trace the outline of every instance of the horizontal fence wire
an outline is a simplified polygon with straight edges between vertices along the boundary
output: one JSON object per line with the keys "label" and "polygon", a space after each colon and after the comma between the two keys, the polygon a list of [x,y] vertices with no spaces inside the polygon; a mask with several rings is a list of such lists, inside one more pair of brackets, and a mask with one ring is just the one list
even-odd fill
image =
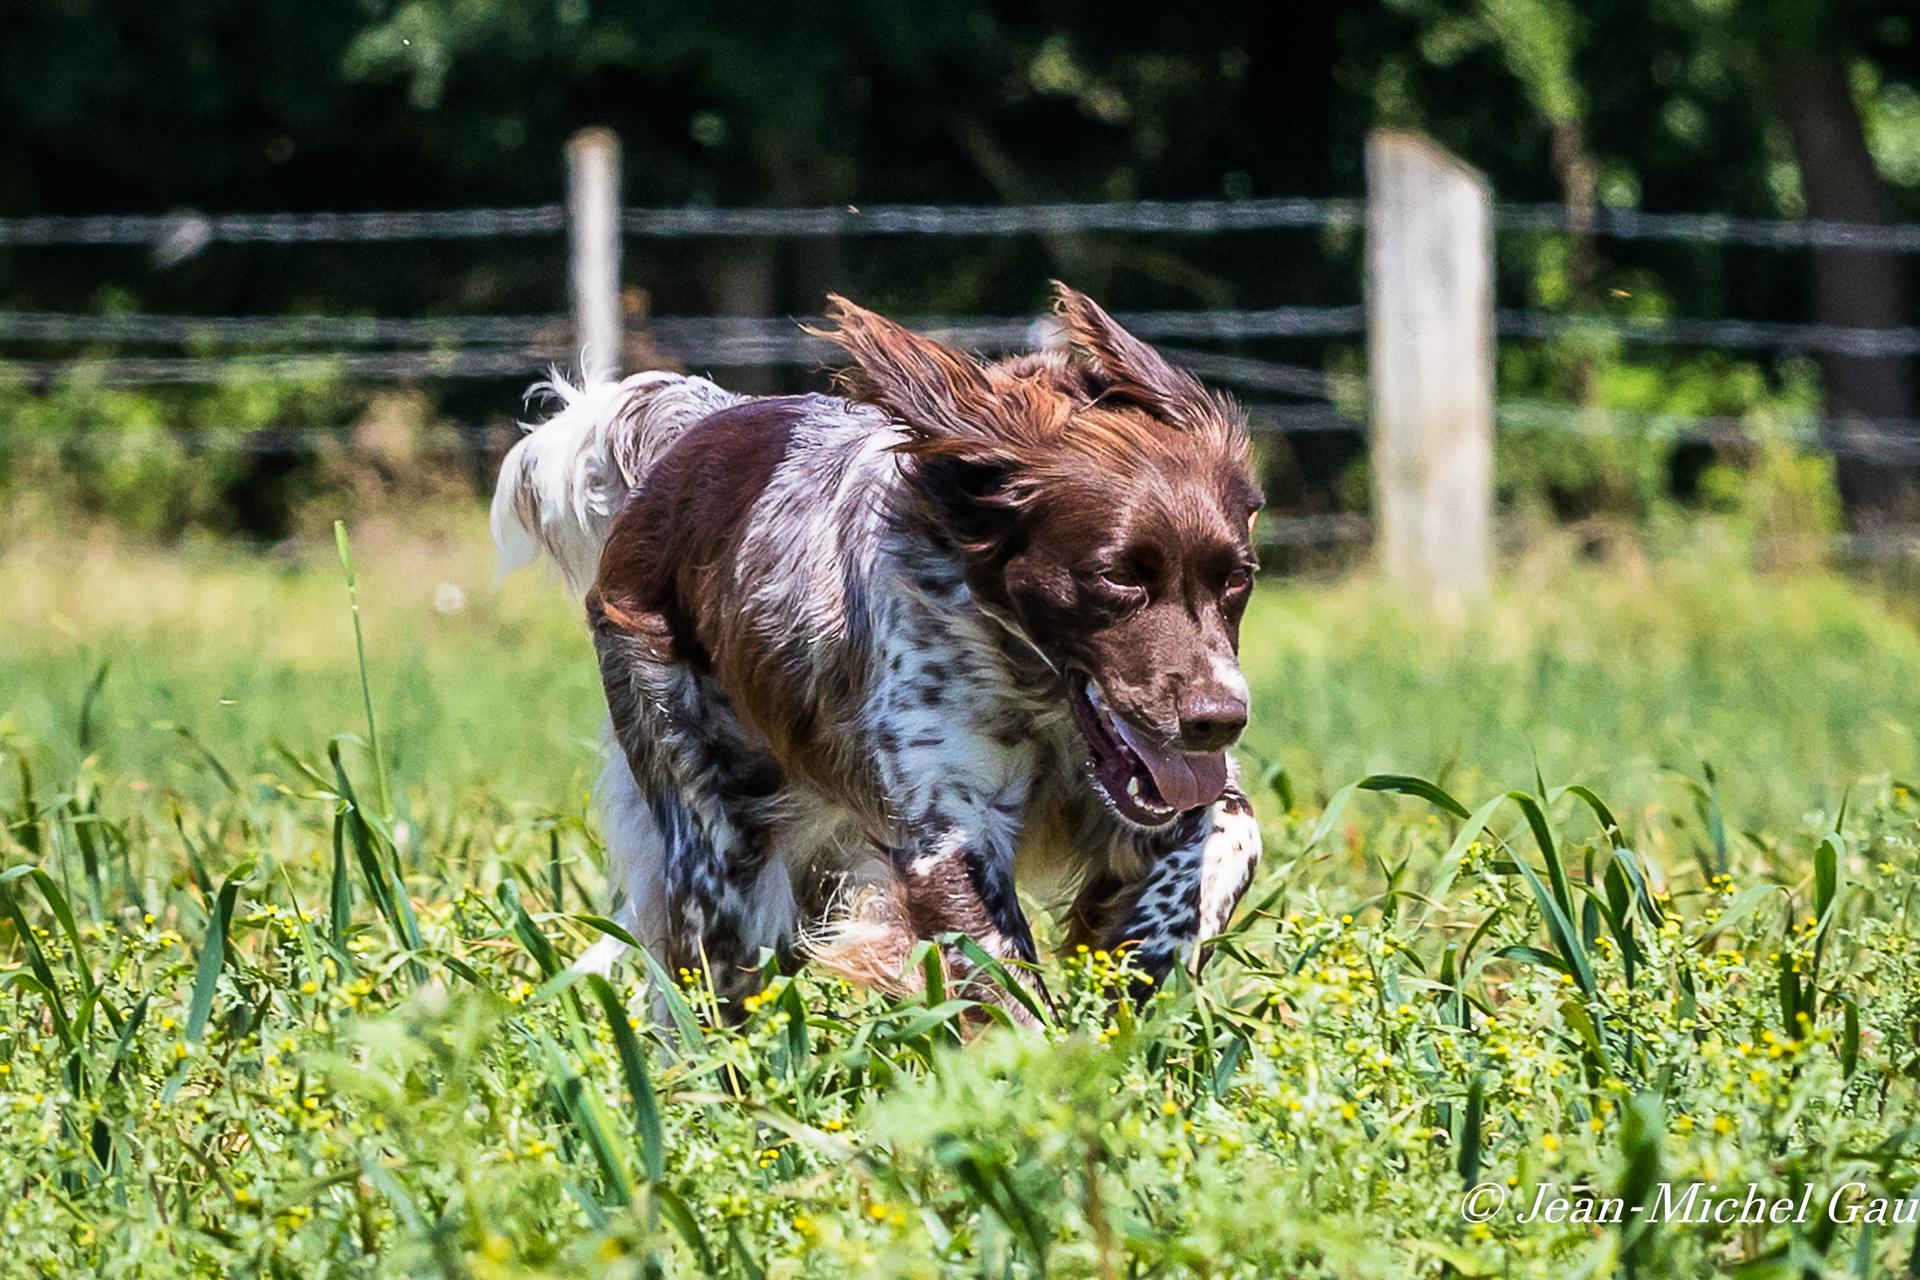
{"label": "horizontal fence wire", "polygon": [[152,345],[184,345],[216,343],[306,345],[331,342],[352,347],[442,342],[452,344],[526,344],[533,335],[572,324],[569,317],[559,314],[541,315],[386,317],[335,315],[202,316],[146,313],[92,314],[45,312],[0,312],[0,340],[45,343],[104,342]]}
{"label": "horizontal fence wire", "polygon": [[[624,233],[643,239],[920,235],[957,236],[1055,235],[1100,232],[1202,235],[1265,230],[1363,228],[1364,202],[1345,197],[1273,197],[1223,200],[1100,202],[1015,205],[849,205],[803,208],[627,208],[621,212]],[[559,234],[567,226],[563,206],[552,205],[424,211],[206,214],[191,210],[141,215],[48,215],[0,218],[0,247],[144,246],[178,259],[213,244],[276,244],[478,239]],[[1502,203],[1493,208],[1498,230],[1588,234],[1615,239],[1783,248],[1844,248],[1920,253],[1920,224],[1881,225],[1708,214],[1658,213],[1609,206],[1577,213],[1560,204]]]}
{"label": "horizontal fence wire", "polygon": [[1496,424],[1505,432],[1532,432],[1699,443],[1748,448],[1779,442],[1809,451],[1895,464],[1920,462],[1920,419],[1901,418],[1794,416],[1783,418],[1768,414],[1739,417],[1609,409],[1519,398],[1500,400],[1495,409]]}
{"label": "horizontal fence wire", "polygon": [[1677,318],[1650,318],[1563,314],[1502,310],[1495,314],[1495,331],[1503,337],[1554,338],[1582,332],[1615,335],[1627,341],[1663,345],[1692,345],[1746,349],[1797,350],[1865,357],[1905,356],[1920,353],[1920,327],[1871,328],[1799,323]]}
{"label": "horizontal fence wire", "polygon": [[379,380],[456,379],[529,375],[569,359],[570,347],[488,348],[368,353],[315,353],[259,356],[94,358],[0,361],[0,381],[11,380],[37,386],[60,384],[120,387],[320,382],[342,379]]}
{"label": "horizontal fence wire", "polygon": [[[326,317],[61,316],[48,313],[0,313],[0,340],[49,341],[307,343],[447,341],[446,349],[379,353],[327,352],[161,357],[110,356],[0,360],[0,377],[39,386],[63,381],[110,386],[312,380],[336,376],[372,379],[482,377],[530,372],[548,364],[568,364],[577,354],[563,342],[532,339],[571,328],[560,316],[429,318],[390,320]],[[635,329],[633,336],[659,353],[699,368],[826,363],[842,356],[838,346],[806,333],[798,320],[746,317],[661,317]],[[1340,336],[1361,332],[1365,317],[1358,306],[1274,308],[1254,311],[1159,311],[1118,313],[1121,322],[1145,338],[1203,340]],[[1047,334],[1045,319],[930,316],[905,320],[918,330],[967,349],[995,352],[1041,345]],[[1292,394],[1323,395],[1325,377],[1312,369],[1207,352],[1182,352],[1201,376]]]}
{"label": "horizontal fence wire", "polygon": [[1065,203],[1001,206],[894,205],[774,209],[731,208],[626,209],[622,214],[622,229],[629,235],[659,238],[704,237],[899,235],[996,236],[1024,234],[1056,235],[1100,231],[1190,234],[1319,227],[1356,228],[1364,218],[1362,202],[1353,199],[1288,197],[1214,200]]}
{"label": "horizontal fence wire", "polygon": [[[221,316],[0,312],[0,341],[59,343],[318,345],[363,346],[426,344],[457,346],[520,345],[570,329],[572,320],[562,314],[385,318],[335,315]],[[1880,328],[1746,320],[1568,314],[1505,309],[1495,313],[1495,332],[1507,339],[1553,339],[1586,334],[1611,336],[1634,343],[1829,353],[1869,358],[1920,354],[1920,326]],[[1365,331],[1365,310],[1357,304],[1266,308],[1119,312],[1115,318],[1143,337],[1161,341],[1223,341],[1356,336]],[[803,332],[802,325],[820,321],[769,317],[661,317],[635,325],[635,331],[667,349],[699,351],[718,362],[805,362],[833,349]],[[951,343],[980,350],[1001,350],[1040,342],[1044,322],[1025,317],[903,316],[903,323]],[[1243,369],[1252,381],[1264,377],[1226,354],[1186,352],[1214,370]]]}
{"label": "horizontal fence wire", "polygon": [[564,208],[556,204],[513,208],[482,208],[436,211],[279,213],[205,215],[194,211],[140,215],[55,215],[0,218],[0,246],[39,247],[143,246],[187,256],[204,246],[220,243],[289,244],[339,242],[384,242],[473,239],[555,234],[566,227]]}
{"label": "horizontal fence wire", "polygon": [[[51,342],[94,341],[179,344],[218,341],[241,343],[294,343],[333,342],[356,345],[444,340],[471,343],[524,343],[531,336],[572,322],[565,314],[386,318],[336,315],[221,316],[0,312],[0,340]],[[1297,306],[1254,310],[1142,311],[1116,313],[1123,323],[1158,338],[1221,339],[1358,334],[1364,327],[1364,314],[1359,306]],[[728,341],[804,338],[803,327],[823,323],[819,318],[668,316],[635,323],[634,330],[664,341],[703,346]],[[900,322],[950,341],[994,348],[1035,341],[1045,320],[1036,317],[906,316]]]}
{"label": "horizontal fence wire", "polygon": [[1770,248],[1844,248],[1920,252],[1920,224],[1862,224],[1810,219],[1788,220],[1717,214],[1655,213],[1626,208],[1601,206],[1588,215],[1578,215],[1562,204],[1527,204],[1505,203],[1495,205],[1495,224],[1500,230],[1568,232],[1577,230],[1612,239],[1644,240]]}
{"label": "horizontal fence wire", "polygon": [[507,438],[502,428],[444,425],[419,428],[390,444],[363,445],[359,427],[352,424],[310,424],[261,427],[215,426],[181,428],[153,427],[140,430],[29,432],[0,438],[0,449],[13,454],[53,454],[76,453],[128,456],[235,453],[251,455],[308,455],[331,447],[359,453],[388,453],[398,456],[462,453],[486,448],[490,440]]}

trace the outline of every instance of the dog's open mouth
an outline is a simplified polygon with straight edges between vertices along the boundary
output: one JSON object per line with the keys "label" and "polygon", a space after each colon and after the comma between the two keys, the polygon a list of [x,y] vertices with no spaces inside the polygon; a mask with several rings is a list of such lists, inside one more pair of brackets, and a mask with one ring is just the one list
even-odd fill
{"label": "dog's open mouth", "polygon": [[1177,814],[1214,802],[1224,791],[1228,781],[1226,752],[1190,753],[1156,743],[1105,704],[1097,684],[1082,671],[1069,672],[1069,700],[1076,720],[1090,748],[1094,777],[1123,818],[1142,826],[1160,826],[1172,820]]}

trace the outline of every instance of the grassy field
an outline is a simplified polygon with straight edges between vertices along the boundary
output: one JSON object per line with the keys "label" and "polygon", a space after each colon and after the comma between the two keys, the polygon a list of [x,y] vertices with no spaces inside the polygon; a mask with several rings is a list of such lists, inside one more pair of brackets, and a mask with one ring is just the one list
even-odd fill
{"label": "grassy field", "polygon": [[[10,1007],[0,1034],[0,1224],[12,1259],[51,1275],[541,1275],[1872,1276],[1906,1271],[1915,1228],[1870,1201],[1912,1192],[1920,1121],[1920,807],[1913,799],[1920,637],[1872,596],[1828,575],[1755,577],[1732,556],[1592,567],[1547,548],[1519,564],[1491,602],[1457,625],[1428,621],[1366,582],[1264,585],[1245,632],[1257,717],[1247,756],[1270,837],[1261,879],[1200,987],[1176,980],[1138,1013],[1107,1001],[1118,958],[1060,955],[1046,966],[1059,1011],[1043,1032],[962,1033],[962,1006],[940,992],[893,1004],[812,977],[772,977],[745,1028],[705,1026],[699,981],[677,987],[668,1025],[653,1025],[632,990],[555,976],[597,933],[599,843],[584,807],[599,694],[573,611],[535,578],[496,586],[477,536],[428,542],[362,537],[358,576],[386,784],[369,753],[347,593],[330,548],[282,559],[47,541],[0,553],[0,994]],[[1810,1199],[1805,1222],[1729,1221],[1747,1195]],[[1543,1186],[1574,1206],[1526,1216]]]}

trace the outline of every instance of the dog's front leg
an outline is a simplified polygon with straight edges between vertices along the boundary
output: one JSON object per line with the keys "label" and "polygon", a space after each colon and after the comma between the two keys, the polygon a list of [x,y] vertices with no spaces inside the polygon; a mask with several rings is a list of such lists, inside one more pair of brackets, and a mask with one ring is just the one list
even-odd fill
{"label": "dog's front leg", "polygon": [[[894,852],[894,865],[904,890],[911,925],[916,936],[929,939],[959,932],[971,938],[983,950],[999,959],[1032,963],[1038,958],[1031,931],[1014,889],[1012,849],[961,825],[927,829],[924,836]],[[1018,1021],[1030,1020],[1018,1003],[1006,1001],[998,990],[975,975],[973,963],[959,947],[946,946],[942,952],[956,994],[1002,1004]],[[1037,975],[1025,978],[1038,985]]]}
{"label": "dog's front leg", "polygon": [[1072,914],[1077,922],[1110,951],[1126,948],[1137,968],[1157,983],[1181,960],[1196,975],[1207,958],[1200,942],[1223,931],[1253,875],[1263,843],[1250,801],[1235,783],[1214,804],[1181,816],[1164,831],[1134,838],[1146,868],[1128,883],[1105,878],[1091,886]]}

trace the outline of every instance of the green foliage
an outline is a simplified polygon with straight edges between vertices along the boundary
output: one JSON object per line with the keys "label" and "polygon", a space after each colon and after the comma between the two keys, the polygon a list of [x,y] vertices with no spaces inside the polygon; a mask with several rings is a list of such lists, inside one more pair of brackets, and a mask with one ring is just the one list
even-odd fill
{"label": "green foliage", "polygon": [[[333,838],[364,757],[346,752],[335,789],[319,762],[296,755],[206,805],[179,808],[90,765],[50,793],[22,774],[4,799],[0,997],[0,1162],[22,1192],[0,1207],[8,1238],[46,1274],[849,1275],[1567,1275],[1624,1266],[1650,1276],[1708,1276],[1789,1259],[1822,1275],[1905,1252],[1905,1235],[1852,1226],[1579,1225],[1520,1217],[1535,1186],[1650,1204],[1660,1183],[1713,1183],[1709,1207],[1752,1182],[1770,1197],[1859,1182],[1870,1195],[1907,1193],[1920,984],[1920,808],[1903,787],[1870,788],[1825,832],[1774,832],[1774,858],[1739,853],[1731,874],[1689,870],[1688,838],[1627,826],[1591,791],[1516,792],[1479,806],[1417,777],[1370,777],[1360,789],[1410,797],[1348,804],[1344,839],[1315,813],[1270,821],[1267,867],[1201,986],[1176,977],[1138,1012],[1110,998],[1131,977],[1122,957],[1081,951],[1050,963],[1057,1010],[1044,1031],[966,1029],[968,1004],[937,992],[894,1003],[809,975],[771,977],[736,1030],[656,1018],[647,1009],[708,1002],[697,978],[651,1002],[627,973],[611,984],[554,970],[597,934],[541,896],[551,828],[539,820],[471,813],[427,818],[402,835],[405,868],[374,859],[337,936],[328,927]],[[1474,1225],[1457,1212],[1467,1189],[1485,1183],[1515,1197],[1510,1210]],[[390,897],[410,902],[417,924],[378,923]],[[591,859],[596,846],[567,835],[569,861]]]}
{"label": "green foliage", "polygon": [[[1851,720],[1915,661],[1913,633],[1832,581],[1660,570],[1647,604],[1610,574],[1564,579],[1552,614],[1522,592],[1445,638],[1359,587],[1269,590],[1248,625],[1248,669],[1269,712],[1250,764],[1343,698],[1324,777],[1391,749],[1417,773],[1372,773],[1317,803],[1302,797],[1316,775],[1291,747],[1263,798],[1269,852],[1243,911],[1199,985],[1176,973],[1139,1011],[1110,997],[1133,977],[1122,956],[1078,951],[1047,961],[1054,1008],[1031,1033],[949,996],[929,948],[925,994],[893,1002],[809,974],[768,976],[740,1028],[714,1027],[699,975],[625,969],[610,984],[564,967],[613,925],[569,907],[601,900],[600,849],[577,786],[591,749],[539,744],[539,716],[478,744],[494,787],[437,774],[416,699],[464,691],[497,725],[503,686],[556,720],[590,719],[588,687],[550,699],[543,666],[591,668],[549,593],[506,594],[414,635],[419,552],[360,537],[355,556],[372,696],[397,785],[380,804],[370,747],[326,731],[366,714],[339,566],[277,578],[220,561],[174,581],[140,559],[105,571],[194,601],[194,621],[115,614],[115,592],[68,620],[116,650],[111,669],[27,634],[4,654],[10,701],[24,706],[23,670],[74,689],[78,708],[1,747],[0,944],[0,1166],[20,1192],[0,1205],[0,1230],[43,1273],[354,1275],[1464,1275],[1876,1273],[1912,1248],[1911,1227],[1524,1220],[1536,1188],[1647,1204],[1664,1184],[1704,1184],[1707,1209],[1742,1193],[1907,1195],[1920,1116],[1920,802],[1885,775],[1838,789],[1778,737],[1792,713]],[[1500,763],[1516,697],[1609,756],[1652,726],[1680,751],[1715,750],[1722,767],[1678,779],[1676,807],[1643,802],[1631,768],[1593,789],[1542,782],[1592,767],[1543,740],[1539,766]],[[154,728],[130,713],[154,650],[185,663],[202,629],[220,633],[242,701],[265,705],[265,730],[177,690],[182,722]],[[1425,718],[1473,748],[1439,766],[1385,726]],[[292,638],[303,676],[281,683],[232,654]],[[1912,775],[1911,737],[1827,741]],[[1484,1224],[1458,1212],[1476,1185],[1512,1200]],[[10,565],[18,616],[42,618],[30,571]],[[446,669],[397,656],[414,644],[445,650]]]}
{"label": "green foliage", "polygon": [[328,444],[320,439],[269,459],[250,447],[268,436],[299,442],[299,432],[315,426],[333,427],[362,400],[329,378],[303,382],[247,382],[213,388],[163,392],[71,380],[40,392],[0,378],[0,495],[6,500],[11,535],[73,519],[108,521],[135,537],[170,540],[190,530],[219,533],[291,529],[307,492],[326,478],[322,463]]}

